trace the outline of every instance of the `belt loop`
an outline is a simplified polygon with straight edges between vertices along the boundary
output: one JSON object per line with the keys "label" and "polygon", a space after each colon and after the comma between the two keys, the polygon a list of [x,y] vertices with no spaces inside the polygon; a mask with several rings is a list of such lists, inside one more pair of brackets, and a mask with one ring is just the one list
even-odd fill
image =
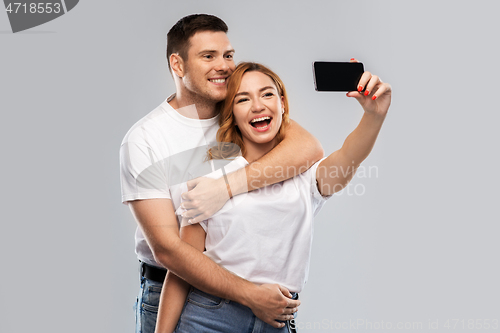
{"label": "belt loop", "polygon": [[141,260],[140,263],[140,273],[141,277],[144,277],[145,273],[145,265]]}

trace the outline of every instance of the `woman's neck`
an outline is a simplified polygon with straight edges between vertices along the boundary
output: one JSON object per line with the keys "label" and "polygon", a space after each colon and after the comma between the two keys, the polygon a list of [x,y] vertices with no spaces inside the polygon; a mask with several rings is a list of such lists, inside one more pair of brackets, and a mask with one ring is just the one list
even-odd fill
{"label": "woman's neck", "polygon": [[250,163],[251,163],[259,159],[270,151],[275,147],[276,143],[276,138],[269,142],[265,143],[258,143],[252,142],[243,138],[243,142],[245,146],[246,153],[243,157]]}

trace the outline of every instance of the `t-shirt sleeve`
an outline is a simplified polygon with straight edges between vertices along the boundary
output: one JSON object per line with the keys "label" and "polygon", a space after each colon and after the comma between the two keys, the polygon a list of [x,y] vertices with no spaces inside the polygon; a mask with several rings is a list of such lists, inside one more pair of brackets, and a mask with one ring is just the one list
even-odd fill
{"label": "t-shirt sleeve", "polygon": [[[180,216],[187,210],[180,206],[179,207],[175,212],[176,215],[179,216],[179,221],[181,221],[180,226],[180,227],[184,227],[188,225],[187,220],[188,219],[184,219]],[[204,220],[198,223],[201,225],[205,232],[207,232],[207,224],[208,220]],[[183,183],[180,185],[181,193],[187,192],[187,183]],[[181,197],[181,203],[185,201],[186,200]]]}
{"label": "t-shirt sleeve", "polygon": [[120,149],[120,174],[121,180],[122,202],[125,203],[129,201],[141,199],[164,198],[170,199],[171,198],[164,166],[165,160],[159,159],[152,148],[146,144],[134,142],[124,142]]}
{"label": "t-shirt sleeve", "polygon": [[324,157],[319,161],[314,164],[307,172],[308,173],[307,177],[309,178],[312,199],[313,209],[313,214],[316,215],[322,207],[325,202],[333,196],[331,195],[325,196],[320,193],[317,182],[316,177],[316,172],[319,165],[326,157]]}

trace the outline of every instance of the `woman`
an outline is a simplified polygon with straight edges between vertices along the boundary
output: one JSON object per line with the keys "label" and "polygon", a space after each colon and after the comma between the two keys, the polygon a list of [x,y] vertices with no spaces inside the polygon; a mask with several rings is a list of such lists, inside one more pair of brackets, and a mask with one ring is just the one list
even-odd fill
{"label": "woman", "polygon": [[[286,181],[235,197],[215,216],[199,224],[183,226],[180,231],[182,239],[197,248],[226,269],[254,283],[277,283],[292,291],[293,297],[302,290],[307,278],[312,237],[313,218],[329,196],[345,187],[352,178],[358,165],[367,157],[373,146],[390,104],[391,87],[366,71],[360,80],[358,92],[349,92],[346,96],[357,98],[365,112],[357,128],[348,136],[342,148],[316,163],[307,171]],[[219,145],[211,149],[209,153],[211,159],[235,159],[223,169],[228,173],[243,167],[264,155],[279,143],[289,124],[288,102],[285,88],[278,76],[266,67],[255,63],[241,63],[229,79],[227,96],[221,107],[220,128],[217,134]],[[219,298],[189,287],[185,282],[169,272],[164,287],[156,332],[183,332],[250,332],[258,328],[258,332],[288,332],[287,327],[275,328],[261,321],[253,315],[250,309],[237,303]],[[211,177],[221,177],[222,173],[213,173]],[[292,319],[284,315],[283,320]]]}

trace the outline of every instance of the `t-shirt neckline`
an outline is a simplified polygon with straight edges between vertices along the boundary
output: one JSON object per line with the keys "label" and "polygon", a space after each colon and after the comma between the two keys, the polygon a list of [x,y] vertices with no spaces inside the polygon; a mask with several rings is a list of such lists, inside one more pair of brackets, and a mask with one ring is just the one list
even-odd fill
{"label": "t-shirt neckline", "polygon": [[166,114],[177,121],[181,122],[185,125],[192,127],[204,127],[202,128],[210,127],[217,123],[219,119],[219,115],[208,119],[195,119],[186,117],[182,115],[168,103],[175,97],[175,93],[167,98],[161,105],[161,107]]}

